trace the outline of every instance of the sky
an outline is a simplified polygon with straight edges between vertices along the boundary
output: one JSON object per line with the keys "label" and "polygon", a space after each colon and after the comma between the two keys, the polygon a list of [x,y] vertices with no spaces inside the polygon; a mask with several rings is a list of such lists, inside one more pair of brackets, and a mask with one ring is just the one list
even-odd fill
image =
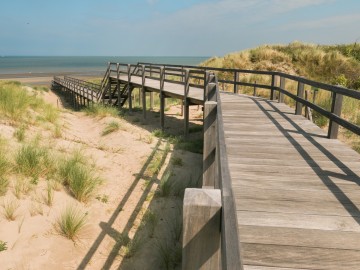
{"label": "sky", "polygon": [[335,44],[360,42],[360,0],[354,0],[56,0],[1,0],[0,9],[0,56],[149,56],[218,56],[266,44],[287,44],[294,41],[323,44]]}

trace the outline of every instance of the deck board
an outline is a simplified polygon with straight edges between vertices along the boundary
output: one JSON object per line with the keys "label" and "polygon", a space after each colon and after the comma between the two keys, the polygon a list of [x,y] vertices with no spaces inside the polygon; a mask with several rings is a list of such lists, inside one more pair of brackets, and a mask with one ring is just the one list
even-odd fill
{"label": "deck board", "polygon": [[221,94],[225,135],[228,153],[228,159],[237,211],[241,251],[245,270],[298,269],[358,269],[360,262],[360,155],[339,141],[327,139],[325,132],[302,116],[295,115],[293,110],[284,104],[255,97]]}

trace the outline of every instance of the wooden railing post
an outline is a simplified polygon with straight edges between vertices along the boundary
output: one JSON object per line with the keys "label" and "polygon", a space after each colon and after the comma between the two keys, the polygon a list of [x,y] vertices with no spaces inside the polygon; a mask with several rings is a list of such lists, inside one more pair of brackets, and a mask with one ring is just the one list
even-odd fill
{"label": "wooden railing post", "polygon": [[[304,83],[300,82],[298,82],[297,93],[297,97],[302,98],[304,98]],[[302,110],[303,106],[301,102],[296,101],[296,108],[295,113],[296,115],[300,115],[302,114]]]}
{"label": "wooden railing post", "polygon": [[239,80],[239,73],[240,72],[236,71],[234,73],[234,86],[233,91],[234,93],[238,93],[238,87],[237,83]]}
{"label": "wooden railing post", "polygon": [[[340,117],[342,108],[343,95],[333,92],[332,102],[331,113],[332,113]],[[337,139],[338,135],[339,125],[335,122],[331,120],[329,121],[328,138],[331,139]]]}
{"label": "wooden railing post", "polygon": [[217,186],[218,182],[216,180],[217,175],[216,156],[216,148],[217,132],[216,128],[217,114],[217,101],[205,101],[204,108],[204,134],[203,157],[203,182],[202,184],[203,188],[220,188]]}
{"label": "wooden railing post", "polygon": [[205,89],[204,96],[204,101],[216,101],[216,86],[217,88],[216,82],[216,78],[214,73],[207,72],[207,77]]}
{"label": "wooden railing post", "polygon": [[128,85],[128,98],[129,112],[132,112],[132,101],[131,84],[131,68],[130,64],[127,65],[127,69]]}
{"label": "wooden railing post", "polygon": [[[280,89],[285,90],[285,79],[284,77],[280,77]],[[279,98],[278,102],[281,103],[285,102],[284,101],[284,94],[283,92],[279,92]]]}
{"label": "wooden railing post", "polygon": [[278,81],[278,76],[274,74],[272,75],[271,90],[270,99],[273,100],[277,99],[276,98],[276,94],[275,89],[277,85]]}
{"label": "wooden railing post", "polygon": [[159,94],[160,102],[160,120],[161,128],[164,132],[164,123],[165,105],[165,97],[163,93],[164,85],[164,67],[161,67],[160,70],[160,90],[160,96]]}
{"label": "wooden railing post", "polygon": [[184,137],[186,138],[188,137],[189,125],[189,106],[188,95],[190,87],[189,71],[187,68],[185,71],[185,76],[184,95]]}
{"label": "wooden railing post", "polygon": [[182,265],[182,270],[191,270],[220,269],[220,236],[221,210],[222,206],[221,201],[221,191],[218,189],[200,189],[186,188],[184,197],[183,220],[183,234]]}
{"label": "wooden railing post", "polygon": [[118,107],[120,111],[121,108],[121,96],[120,81],[120,66],[118,62],[116,67],[117,71],[117,84],[116,88],[117,86],[118,98]]}
{"label": "wooden railing post", "polygon": [[146,99],[145,84],[146,74],[145,69],[145,65],[140,66],[142,67],[142,90],[141,88],[142,96],[143,114],[143,118],[146,119]]}
{"label": "wooden railing post", "polygon": [[257,81],[255,81],[254,89],[253,92],[253,96],[257,96],[257,85],[256,87]]}

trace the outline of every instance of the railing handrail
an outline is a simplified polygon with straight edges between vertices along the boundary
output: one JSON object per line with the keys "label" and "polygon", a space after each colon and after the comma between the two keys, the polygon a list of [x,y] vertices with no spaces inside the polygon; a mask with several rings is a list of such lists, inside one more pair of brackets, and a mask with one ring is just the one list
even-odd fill
{"label": "railing handrail", "polygon": [[[263,71],[240,69],[229,69],[209,67],[210,66],[203,67],[187,65],[156,64],[155,64],[139,62],[138,65],[162,66],[183,69],[187,68],[196,69],[207,71],[211,71],[230,72],[234,73],[231,80],[218,79],[219,82],[232,85],[234,86],[234,93],[237,93],[237,86],[247,86],[257,88],[266,89],[271,91],[271,98],[274,94],[274,91],[278,91],[283,94],[291,98],[297,102],[314,110],[326,117],[332,122],[345,128],[358,135],[360,135],[360,126],[357,125],[341,117],[341,115],[335,113],[336,96],[341,95],[360,100],[360,91],[343,87],[338,85],[333,85],[315,81],[298,76],[292,75],[277,71]],[[274,84],[275,77],[285,78],[301,84],[307,85],[317,89],[320,89],[331,92],[332,98],[331,110],[329,111],[308,100],[293,94],[283,87]],[[237,79],[239,74],[246,73],[265,75],[271,75],[271,85],[262,84],[247,82],[242,82]],[[328,138],[337,138],[337,130],[332,136],[331,127],[333,125],[329,124]]]}

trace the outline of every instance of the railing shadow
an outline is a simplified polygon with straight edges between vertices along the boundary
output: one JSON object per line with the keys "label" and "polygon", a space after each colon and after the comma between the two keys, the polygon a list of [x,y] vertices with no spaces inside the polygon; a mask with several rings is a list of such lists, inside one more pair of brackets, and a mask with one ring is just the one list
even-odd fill
{"label": "railing shadow", "polygon": [[360,177],[337,157],[318,142],[314,138],[313,134],[309,134],[289,117],[288,114],[284,113],[274,105],[272,101],[261,99],[264,102],[285,119],[295,128],[298,133],[303,135],[304,138],[313,145],[316,149],[320,151],[341,170],[344,174],[327,171],[323,169],[319,163],[313,158],[309,152],[305,150],[303,146],[294,138],[290,134],[289,130],[285,129],[269,112],[261,103],[258,98],[252,98],[253,101],[266,116],[274,123],[276,127],[300,154],[304,160],[335,197],[342,205],[353,219],[360,225],[360,210],[357,205],[352,202],[352,201],[330,177],[336,177],[347,181],[351,181],[359,185],[360,185]]}
{"label": "railing shadow", "polygon": [[[101,227],[102,231],[97,237],[85,256],[77,268],[79,270],[85,269],[88,264],[91,260],[100,246],[102,242],[105,238],[108,235],[116,239],[116,237],[121,233],[111,228],[113,225],[126,203],[129,199],[131,195],[134,191],[137,185],[142,178],[146,170],[150,164],[159,148],[161,144],[161,139],[159,139],[150,155],[149,156],[128,190],[116,208],[112,215],[106,223],[102,222],[98,225]],[[119,241],[113,248],[101,269],[109,269],[114,261],[122,245]],[[127,223],[122,233],[123,234],[127,235],[134,224],[137,215],[137,211],[134,211],[129,218]],[[143,204],[152,187],[152,183],[146,187],[141,196],[135,208],[136,209]],[[164,163],[165,159],[164,157],[161,162]]]}

